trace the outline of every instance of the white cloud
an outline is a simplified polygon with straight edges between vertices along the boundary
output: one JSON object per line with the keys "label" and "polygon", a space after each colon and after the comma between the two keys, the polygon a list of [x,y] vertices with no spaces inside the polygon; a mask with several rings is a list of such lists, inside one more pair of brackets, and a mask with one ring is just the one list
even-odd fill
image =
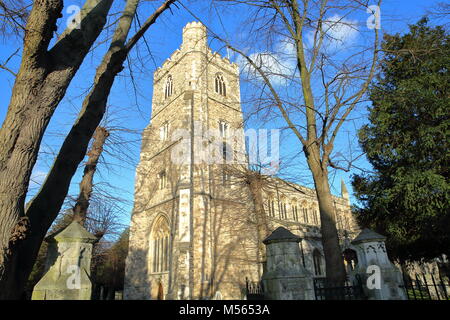
{"label": "white cloud", "polygon": [[[288,38],[283,38],[275,47],[274,52],[261,52],[248,55],[256,64],[268,77],[271,83],[276,86],[288,85],[290,80],[296,71],[296,50],[295,45],[292,40]],[[333,15],[325,20],[322,27],[326,35],[322,45],[322,49],[328,51],[333,51],[342,49],[351,44],[357,39],[358,33],[357,22],[337,15]],[[261,81],[263,80],[261,76],[243,57],[239,56],[237,62],[241,68],[241,73],[245,74],[251,78]],[[306,36],[306,46],[312,48],[314,44],[314,32],[312,29]]]}
{"label": "white cloud", "polygon": [[[340,49],[344,47],[353,43],[356,39],[358,35],[358,30],[357,21],[347,19],[340,16],[336,14],[328,18],[324,21],[322,29],[326,34],[323,43],[323,47],[325,50],[329,49],[333,50]],[[311,30],[307,36],[308,46],[311,47],[314,45],[314,38],[315,30]]]}
{"label": "white cloud", "polygon": [[[249,57],[263,72],[274,86],[286,85],[294,73],[296,68],[295,49],[294,44],[286,39],[279,42],[275,49],[276,53],[268,52],[262,52],[250,54]],[[244,57],[238,57],[237,62],[241,68],[241,72],[252,78],[262,81],[263,80],[259,72],[252,67]]]}

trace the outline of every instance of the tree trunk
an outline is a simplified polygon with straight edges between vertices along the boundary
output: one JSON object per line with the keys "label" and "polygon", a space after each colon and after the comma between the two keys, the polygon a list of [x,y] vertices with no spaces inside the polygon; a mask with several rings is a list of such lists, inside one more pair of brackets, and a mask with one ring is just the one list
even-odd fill
{"label": "tree trunk", "polygon": [[270,232],[267,219],[264,208],[262,193],[263,181],[261,175],[258,173],[249,172],[247,179],[249,186],[250,191],[255,208],[255,214],[257,229],[258,253],[258,262],[262,265],[266,260],[265,250],[265,246],[262,241],[268,236]]}
{"label": "tree trunk", "polygon": [[74,220],[79,222],[82,225],[84,225],[86,219],[88,207],[89,207],[91,195],[93,187],[93,179],[97,166],[98,162],[103,151],[104,145],[108,136],[109,136],[109,132],[103,127],[97,127],[94,134],[93,139],[92,149],[88,153],[88,160],[85,166],[83,177],[80,183],[80,192],[75,205],[73,209]]}
{"label": "tree trunk", "polygon": [[[61,17],[62,1],[54,0],[35,1],[27,22],[21,66],[15,81],[7,114],[0,130],[0,299],[17,298],[22,294],[14,288],[18,282],[17,275],[21,273],[22,266],[13,253],[21,248],[24,240],[33,224],[24,211],[24,203],[32,170],[35,163],[43,134],[57,106],[65,94],[66,90],[89,50],[104,26],[112,1],[88,0],[82,10],[81,17],[81,28],[65,32],[51,50],[47,50],[56,26],[56,20]],[[36,256],[43,237],[42,235],[33,260]],[[25,282],[21,281],[22,290]]]}
{"label": "tree trunk", "polygon": [[[175,0],[167,0],[157,9],[136,34],[132,37],[126,46],[125,43],[139,0],[128,0],[125,8],[117,27],[110,47],[97,70],[93,87],[83,102],[83,107],[76,122],[65,139],[61,148],[47,177],[38,194],[27,206],[23,221],[20,225],[19,231],[26,228],[27,236],[20,238],[20,244],[14,250],[10,250],[10,260],[0,261],[0,266],[5,265],[0,284],[0,299],[16,299],[22,292],[28,276],[31,271],[40,246],[47,231],[58,214],[69,189],[70,182],[85,154],[90,140],[96,128],[99,124],[104,114],[108,96],[117,74],[123,69],[123,65],[128,53],[136,42],[144,33],[156,20]],[[36,149],[35,159],[38,154]],[[23,211],[23,202],[21,207]],[[103,3],[107,1],[99,1]]]}
{"label": "tree trunk", "polygon": [[336,226],[336,218],[335,209],[329,185],[327,166],[322,167],[321,163],[314,159],[320,159],[317,155],[319,154],[319,150],[312,149],[310,153],[306,153],[307,161],[313,176],[319,207],[321,222],[321,229],[322,241],[324,252],[326,268],[326,274],[327,280],[333,283],[339,284],[344,282],[346,275],[343,259]]}

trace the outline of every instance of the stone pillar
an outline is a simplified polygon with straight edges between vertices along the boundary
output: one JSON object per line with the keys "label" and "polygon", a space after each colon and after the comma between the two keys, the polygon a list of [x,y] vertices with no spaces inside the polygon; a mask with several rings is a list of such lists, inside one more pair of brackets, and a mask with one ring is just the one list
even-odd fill
{"label": "stone pillar", "polygon": [[91,296],[92,284],[90,280],[90,268],[93,243],[98,240],[78,223],[74,221],[65,228],[51,235],[45,239],[49,243],[48,248],[46,266],[46,272],[39,282],[35,286],[32,295],[32,300],[90,300]]}
{"label": "stone pillar", "polygon": [[299,244],[301,238],[293,234],[288,230],[280,226],[262,242],[266,245],[266,252],[267,262],[266,269],[262,276],[262,280],[266,299],[279,300],[314,300],[313,283],[313,276],[303,267]]}
{"label": "stone pillar", "polygon": [[357,253],[358,263],[351,276],[359,275],[366,295],[368,296],[369,300],[406,300],[407,296],[403,288],[403,284],[402,275],[400,271],[388,258],[385,245],[385,237],[369,229],[363,229],[359,235],[351,242]]}

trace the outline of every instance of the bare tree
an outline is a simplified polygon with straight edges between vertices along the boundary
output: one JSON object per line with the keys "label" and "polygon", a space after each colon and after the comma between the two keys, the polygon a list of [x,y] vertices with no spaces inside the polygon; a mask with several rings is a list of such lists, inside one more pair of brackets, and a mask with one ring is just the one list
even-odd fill
{"label": "bare tree", "polygon": [[14,35],[18,36],[22,34],[25,29],[26,20],[29,13],[29,9],[30,5],[23,0],[19,0],[13,1],[9,0],[7,1],[0,1],[0,33],[4,38]]}
{"label": "bare tree", "polygon": [[0,131],[0,299],[14,299],[20,296],[45,234],[57,215],[67,193],[71,179],[84,156],[89,142],[104,113],[108,96],[116,75],[123,69],[123,63],[130,51],[147,30],[165,10],[177,0],[167,0],[154,12],[131,38],[127,42],[127,38],[139,1],[128,0],[118,22],[110,47],[98,68],[92,89],[85,99],[79,116],[64,142],[51,170],[37,195],[27,204],[26,209],[24,204],[32,169],[36,161],[39,148],[45,130],[57,106],[65,94],[66,90],[86,55],[105,26],[107,16],[112,4],[113,0],[87,0],[82,8],[80,28],[68,29],[59,37],[55,45],[49,49],[49,45],[63,8],[62,1],[56,0],[42,0],[34,2],[26,24],[21,66],[16,78],[7,115]]}
{"label": "bare tree", "polygon": [[[336,225],[336,216],[329,181],[329,168],[349,170],[333,161],[332,153],[337,135],[352,111],[362,102],[376,69],[379,42],[378,29],[374,27],[373,45],[361,49],[355,48],[339,60],[339,51],[330,49],[332,43],[340,40],[333,31],[344,26],[346,31],[356,27],[345,18],[350,12],[358,10],[365,12],[368,6],[367,1],[348,0],[344,1],[276,0],[244,1],[232,0],[218,0],[230,4],[246,4],[251,11],[252,20],[248,23],[260,46],[264,44],[263,39],[267,40],[269,44],[278,41],[291,46],[295,69],[283,68],[286,57],[265,51],[259,54],[249,54],[230,41],[217,36],[229,48],[243,57],[244,68],[253,79],[262,84],[257,104],[258,112],[266,111],[278,113],[299,141],[313,178],[320,209],[322,239],[326,263],[327,278],[335,283],[345,280],[345,272]],[[276,79],[282,79],[282,85],[276,83]],[[339,14],[333,17],[332,13]]]}
{"label": "bare tree", "polygon": [[448,17],[450,14],[450,4],[445,2],[438,2],[434,7],[429,10],[428,9],[428,14],[433,17],[438,21],[442,19],[443,20],[444,20],[443,24],[444,26],[448,26],[449,22],[448,21]]}
{"label": "bare tree", "polygon": [[103,151],[104,145],[109,134],[106,128],[98,126],[95,132],[93,138],[92,148],[88,153],[88,160],[85,166],[83,177],[80,183],[80,192],[74,207],[73,209],[74,219],[80,223],[80,224],[84,224],[86,218],[92,191],[93,185],[93,178],[101,155]]}

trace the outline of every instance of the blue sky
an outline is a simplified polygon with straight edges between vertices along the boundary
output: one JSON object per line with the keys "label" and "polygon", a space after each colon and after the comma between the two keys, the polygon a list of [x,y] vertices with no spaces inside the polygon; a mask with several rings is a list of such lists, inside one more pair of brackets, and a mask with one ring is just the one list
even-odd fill
{"label": "blue sky", "polygon": [[[103,190],[123,199],[125,202],[119,204],[123,211],[123,223],[127,225],[131,213],[134,187],[135,167],[139,160],[140,142],[140,132],[149,122],[151,111],[152,83],[153,72],[181,43],[181,32],[185,24],[196,19],[180,5],[179,9],[173,8],[172,13],[166,12],[146,34],[146,43],[141,42],[129,59],[129,65],[117,78],[108,102],[111,112],[108,116],[109,122],[115,129],[112,134],[112,139],[115,143],[103,160],[109,165],[102,165],[95,179],[97,190]],[[51,154],[57,152],[64,136],[68,131],[80,108],[82,100],[91,85],[96,65],[104,52],[105,46],[101,45],[86,57],[85,61],[69,88],[66,96],[58,108],[48,128],[41,147],[41,154],[33,172],[33,181],[29,192],[30,196],[36,192],[51,164],[52,158]],[[191,1],[183,0],[182,3],[186,6],[213,32],[232,42],[246,35],[241,32],[243,20],[248,18],[244,7],[209,7],[209,1]],[[407,30],[407,25],[414,23],[421,17],[438,1],[428,0],[384,0],[381,9],[381,22],[382,32],[389,33],[403,32]],[[287,177],[295,177],[300,182],[308,186],[312,184],[303,156],[297,156],[299,144],[289,132],[282,134],[282,158],[293,158],[288,163],[289,169],[282,173]],[[358,116],[343,129],[335,145],[335,151],[346,151],[350,140],[353,147],[358,147],[355,138],[356,129],[366,122],[366,112],[364,106],[358,112]],[[0,122],[2,122],[6,113],[14,80],[13,76],[6,71],[0,69]],[[2,63],[14,52],[21,47],[21,40],[6,38],[1,44],[0,59]],[[340,171],[330,175],[334,194],[340,193],[340,179],[345,179],[351,194],[350,175],[362,172],[355,169],[348,173]],[[258,123],[254,118],[248,122],[247,127],[262,127],[273,128],[284,126],[281,121]],[[82,171],[82,167],[72,180],[71,195],[76,195]],[[145,3],[140,9],[140,21],[143,22],[154,4]],[[21,50],[10,61],[7,66],[16,72],[19,67]],[[225,55],[226,52],[218,41],[210,41],[213,51],[218,51]],[[370,170],[370,166],[363,157],[355,164],[364,170]],[[352,18],[360,25],[365,24],[366,14],[362,13]],[[244,101],[247,96],[245,81],[243,81],[241,92]],[[65,8],[72,4],[80,5],[83,1],[64,1]],[[252,105],[244,103],[243,107],[244,111],[249,111]],[[60,21],[60,31],[64,26],[65,16]],[[258,51],[254,48],[246,48],[247,52]],[[123,128],[131,129],[134,133],[124,132]],[[122,152],[120,159],[112,154]],[[364,39],[355,38],[358,43]]]}

